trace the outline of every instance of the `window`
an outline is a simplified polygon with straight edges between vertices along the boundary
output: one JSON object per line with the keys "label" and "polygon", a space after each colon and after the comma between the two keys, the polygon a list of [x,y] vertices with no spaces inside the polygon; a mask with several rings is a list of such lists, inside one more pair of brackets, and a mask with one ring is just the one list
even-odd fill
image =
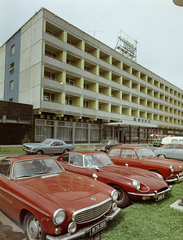
{"label": "window", "polygon": [[89,89],[89,84],[88,83],[84,83],[84,89],[90,90]]}
{"label": "window", "polygon": [[90,68],[88,66],[84,66],[84,70],[90,72]]}
{"label": "window", "polygon": [[0,174],[5,175],[3,176],[9,177],[10,173],[10,168],[11,164],[10,161],[4,160],[0,162]]}
{"label": "window", "polygon": [[14,72],[14,62],[10,64],[10,70],[9,70],[11,74]]}
{"label": "window", "polygon": [[66,78],[66,83],[70,85],[74,86],[74,79],[70,78]]}
{"label": "window", "polygon": [[72,97],[68,97],[66,96],[65,104],[69,105],[73,105],[73,98]]}
{"label": "window", "polygon": [[56,58],[56,54],[47,50],[45,50],[45,55],[53,58]]}
{"label": "window", "polygon": [[13,89],[14,84],[14,80],[13,80],[11,81],[10,82],[10,87],[9,88],[11,92]]}
{"label": "window", "polygon": [[10,97],[9,102],[13,102],[13,98],[11,98]]}
{"label": "window", "polygon": [[44,74],[45,78],[54,79],[56,79],[56,77],[55,73],[50,73],[52,72],[45,71]]}
{"label": "window", "polygon": [[14,55],[15,53],[15,46],[14,44],[11,48],[11,55]]}
{"label": "window", "polygon": [[50,101],[54,102],[55,95],[53,93],[45,92],[44,93],[44,101]]}
{"label": "window", "polygon": [[135,153],[134,150],[128,149],[122,149],[122,153],[121,157],[130,158],[137,158]]}
{"label": "window", "polygon": [[90,103],[86,100],[84,100],[83,105],[84,108],[88,108],[89,104]]}
{"label": "window", "polygon": [[118,157],[120,156],[120,153],[121,149],[119,148],[115,148],[113,149],[109,152],[109,156],[113,156]]}
{"label": "window", "polygon": [[67,60],[67,64],[73,65],[74,67],[75,63],[74,60],[68,59]]}

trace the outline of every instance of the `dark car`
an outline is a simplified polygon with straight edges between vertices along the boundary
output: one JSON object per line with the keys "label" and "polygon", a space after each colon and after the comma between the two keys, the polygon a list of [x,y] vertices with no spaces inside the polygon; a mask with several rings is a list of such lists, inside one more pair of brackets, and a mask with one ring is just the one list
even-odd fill
{"label": "dark car", "polygon": [[170,144],[166,144],[161,147],[154,150],[155,155],[161,158],[169,158],[173,159],[182,160],[183,162],[183,143],[168,143]]}
{"label": "dark car", "polygon": [[160,175],[153,173],[147,171],[142,169],[130,168],[115,165],[109,158],[106,153],[96,151],[86,150],[81,151],[76,151],[70,152],[63,154],[57,158],[59,162],[66,170],[71,172],[80,174],[96,179],[105,183],[115,188],[118,192],[119,196],[117,200],[118,207],[122,208],[126,207],[133,201],[148,200],[153,199],[156,201],[162,200],[167,192],[171,190],[171,186],[168,186],[166,182],[162,180]]}
{"label": "dark car", "polygon": [[50,155],[55,154],[61,154],[61,153],[74,150],[75,147],[73,145],[69,144],[68,144],[62,140],[56,139],[49,138],[51,139],[46,139],[41,143],[24,143],[23,146],[23,150],[27,152],[29,154],[37,154],[41,155],[46,154]]}
{"label": "dark car", "polygon": [[111,147],[119,145],[119,143],[117,139],[104,139],[106,140],[101,140],[99,144],[94,146],[94,150],[99,151],[108,152]]}
{"label": "dark car", "polygon": [[162,159],[158,158],[155,154],[150,148],[142,146],[126,145],[120,145],[122,146],[117,146],[110,149],[108,153],[108,155],[110,158],[115,164],[123,166],[141,168],[161,174],[166,182],[175,182],[182,181],[183,179],[183,164],[181,161],[170,159]]}
{"label": "dark car", "polygon": [[26,236],[27,240],[48,240],[76,239],[81,238],[87,233],[94,234],[107,226],[107,221],[111,220],[119,213],[121,209],[117,208],[116,200],[118,196],[117,191],[107,185],[89,178],[68,172],[53,158],[49,156],[31,155],[22,155],[24,156],[8,157],[0,160],[0,209],[15,221],[22,225]]}

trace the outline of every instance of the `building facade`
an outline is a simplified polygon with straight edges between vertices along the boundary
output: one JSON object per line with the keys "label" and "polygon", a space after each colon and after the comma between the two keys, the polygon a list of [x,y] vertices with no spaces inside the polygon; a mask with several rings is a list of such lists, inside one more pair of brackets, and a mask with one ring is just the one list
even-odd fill
{"label": "building facade", "polygon": [[46,9],[42,8],[15,33],[0,49],[0,100],[29,104],[33,105],[34,119],[34,141],[39,141],[47,137],[51,137],[60,138],[68,142],[75,143],[92,143],[99,142],[102,138],[107,137],[118,138],[121,143],[126,142],[148,142],[148,136],[152,134],[183,135],[183,91],[169,82],[135,62],[131,60],[84,32],[55,15]]}

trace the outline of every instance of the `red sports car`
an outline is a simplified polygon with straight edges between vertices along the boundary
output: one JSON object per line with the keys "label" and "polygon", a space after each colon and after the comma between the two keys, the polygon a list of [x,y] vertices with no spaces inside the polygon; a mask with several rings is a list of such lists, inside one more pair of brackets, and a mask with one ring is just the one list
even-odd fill
{"label": "red sports car", "polygon": [[22,224],[24,229],[27,240],[41,240],[45,239],[49,240],[74,239],[81,238],[89,231],[91,235],[106,227],[107,221],[112,219],[119,213],[121,209],[117,208],[116,200],[118,196],[117,191],[107,185],[77,174],[66,172],[55,159],[48,156],[37,155],[33,156],[29,156],[8,157],[0,160],[0,209],[8,215],[14,220]]}
{"label": "red sports car", "polygon": [[158,158],[155,154],[150,148],[141,146],[125,145],[120,145],[122,146],[117,146],[110,149],[108,153],[108,155],[110,158],[116,165],[133,167],[145,169],[154,172],[161,174],[166,182],[171,183],[169,182],[174,182],[183,180],[183,163],[180,161],[168,159],[162,159]]}
{"label": "red sports car", "polygon": [[114,165],[114,164],[109,158],[106,153],[97,151],[75,151],[66,153],[61,155],[57,159],[62,166],[68,171],[88,176],[108,184],[117,190],[119,196],[117,200],[118,207],[124,208],[129,205],[132,200],[136,201],[141,200],[145,200],[154,199],[158,201],[164,198],[166,193],[171,190],[171,186],[170,186],[162,179],[160,175],[146,171],[146,170],[132,168],[128,168]]}

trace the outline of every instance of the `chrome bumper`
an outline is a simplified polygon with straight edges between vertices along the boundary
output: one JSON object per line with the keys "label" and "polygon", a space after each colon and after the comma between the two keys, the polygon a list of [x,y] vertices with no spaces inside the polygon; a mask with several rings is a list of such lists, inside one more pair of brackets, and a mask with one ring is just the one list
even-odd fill
{"label": "chrome bumper", "polygon": [[164,194],[172,190],[172,186],[170,185],[167,189],[160,192],[154,191],[154,193],[145,194],[143,193],[136,193],[128,192],[129,195],[132,195],[140,197],[151,197],[155,198],[155,201],[157,199],[159,195]]}
{"label": "chrome bumper", "polygon": [[170,179],[164,180],[168,183],[175,182],[179,182],[183,181],[183,176],[179,176],[178,173],[174,179]]}
{"label": "chrome bumper", "polygon": [[71,240],[78,239],[83,237],[88,233],[89,233],[91,228],[98,223],[99,223],[104,220],[108,222],[110,220],[111,220],[119,214],[121,210],[120,208],[117,208],[116,211],[111,213],[111,212],[105,215],[100,219],[89,225],[81,229],[78,229],[75,233],[71,235],[68,233],[67,233],[63,235],[58,236],[54,236],[46,235],[46,239],[49,240]]}

